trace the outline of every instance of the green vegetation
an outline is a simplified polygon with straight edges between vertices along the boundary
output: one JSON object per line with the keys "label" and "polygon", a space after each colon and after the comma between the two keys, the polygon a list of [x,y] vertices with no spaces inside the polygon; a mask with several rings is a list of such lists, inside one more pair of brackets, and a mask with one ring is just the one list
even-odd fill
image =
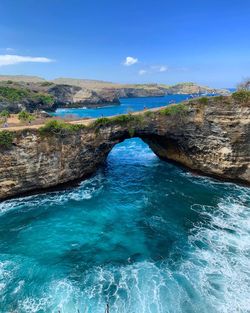
{"label": "green vegetation", "polygon": [[110,124],[110,119],[105,117],[100,117],[102,118],[97,118],[93,123],[92,125],[95,127],[98,127]]}
{"label": "green vegetation", "polygon": [[53,82],[45,81],[46,82],[41,82],[41,84],[40,85],[44,87],[50,86],[54,85]]}
{"label": "green vegetation", "polygon": [[34,116],[25,110],[22,110],[18,115],[18,119],[22,122],[30,122],[34,120],[35,118]]}
{"label": "green vegetation", "polygon": [[213,97],[214,100],[223,101],[225,97],[224,97],[221,95]]}
{"label": "green vegetation", "polygon": [[169,115],[173,116],[177,115],[181,116],[179,115],[184,115],[188,108],[186,105],[181,103],[181,104],[172,105],[168,106],[165,108],[160,110],[160,114],[163,115]]}
{"label": "green vegetation", "polygon": [[135,115],[129,114],[125,115],[125,114],[123,115],[119,115],[114,117],[108,118],[104,117],[96,119],[92,124],[91,126],[98,127],[108,125],[110,126],[118,124],[122,125],[130,123],[139,123],[143,122],[143,116],[141,115]]}
{"label": "green vegetation", "polygon": [[21,102],[21,103],[25,101],[28,102],[32,102],[39,103],[43,105],[51,105],[53,104],[55,100],[53,96],[45,93],[38,93],[28,89],[22,88],[17,88],[6,86],[0,86],[0,99],[13,103],[17,102]]}
{"label": "green vegetation", "polygon": [[66,135],[82,129],[86,128],[86,126],[82,124],[70,124],[63,121],[57,120],[50,120],[42,127],[39,130],[40,135],[44,135],[53,134],[62,136],[62,137]]}
{"label": "green vegetation", "polygon": [[50,95],[46,94],[39,93],[34,96],[34,100],[38,100],[36,101],[44,105],[52,105],[54,102],[54,97]]}
{"label": "green vegetation", "polygon": [[29,97],[27,96],[31,93],[28,90],[24,89],[19,89],[10,87],[0,86],[0,97],[7,100],[8,101],[12,102],[16,102],[20,101],[25,97]]}
{"label": "green vegetation", "polygon": [[201,97],[203,98],[199,98],[198,101],[199,103],[203,105],[207,105],[208,103],[208,98],[206,97]]}
{"label": "green vegetation", "polygon": [[0,132],[0,146],[6,148],[7,148],[11,147],[14,137],[13,133],[9,131],[5,130],[1,131]]}
{"label": "green vegetation", "polygon": [[5,121],[7,121],[7,120],[10,116],[10,115],[9,111],[5,109],[6,110],[1,111],[0,114],[0,118]]}
{"label": "green vegetation", "polygon": [[144,114],[144,116],[148,117],[152,117],[154,114],[154,112],[150,111],[146,111]]}
{"label": "green vegetation", "polygon": [[232,95],[233,99],[238,102],[246,102],[250,101],[250,91],[248,90],[241,90],[234,92]]}

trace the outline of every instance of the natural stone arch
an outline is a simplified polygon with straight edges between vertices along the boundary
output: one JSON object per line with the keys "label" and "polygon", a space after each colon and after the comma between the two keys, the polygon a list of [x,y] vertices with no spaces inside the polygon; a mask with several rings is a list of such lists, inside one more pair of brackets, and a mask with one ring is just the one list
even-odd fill
{"label": "natural stone arch", "polygon": [[112,148],[118,143],[129,138],[138,137],[147,143],[156,155],[163,159],[174,161],[192,170],[227,180],[231,180],[250,184],[250,158],[249,154],[250,148],[249,142],[250,134],[250,103],[243,103],[232,97],[218,97],[209,99],[189,102],[185,104],[185,110],[180,110],[178,106],[172,106],[167,108],[131,115],[89,122],[87,127],[75,127],[73,131],[64,136],[53,134],[42,136],[38,130],[32,128],[16,131],[11,149],[2,149],[0,156],[0,199],[21,194],[21,193],[50,188],[84,178],[95,172],[100,165],[104,162]]}

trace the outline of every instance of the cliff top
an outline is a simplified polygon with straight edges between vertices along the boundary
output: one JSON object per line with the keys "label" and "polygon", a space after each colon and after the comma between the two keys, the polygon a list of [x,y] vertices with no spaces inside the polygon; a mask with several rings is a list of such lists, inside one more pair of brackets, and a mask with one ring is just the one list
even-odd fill
{"label": "cliff top", "polygon": [[110,88],[114,89],[129,88],[136,88],[134,89],[142,88],[147,89],[156,88],[160,88],[167,89],[175,87],[176,88],[193,87],[197,87],[201,88],[205,90],[225,90],[221,89],[211,88],[206,86],[202,86],[196,83],[192,82],[182,82],[175,84],[171,85],[156,83],[135,84],[123,83],[117,83],[99,80],[86,79],[74,78],[68,78],[62,77],[51,80],[47,80],[41,77],[36,76],[16,75],[0,75],[0,82],[3,81],[24,82],[27,83],[45,83],[47,82],[52,84],[53,83],[57,85],[63,84],[82,87],[82,88],[95,89],[101,89]]}

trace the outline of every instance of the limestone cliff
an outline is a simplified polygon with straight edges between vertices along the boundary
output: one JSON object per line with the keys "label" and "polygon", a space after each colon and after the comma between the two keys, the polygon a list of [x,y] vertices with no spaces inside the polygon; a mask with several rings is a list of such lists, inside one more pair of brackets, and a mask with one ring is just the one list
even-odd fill
{"label": "limestone cliff", "polygon": [[88,106],[88,107],[100,105],[115,104],[120,104],[117,93],[113,90],[108,89],[102,90],[93,90],[76,86],[63,84],[55,84],[47,81],[41,82],[30,82],[0,81],[0,111],[7,108],[11,113],[16,113],[23,109],[25,109],[32,112],[36,110],[54,110],[59,107],[79,107]]}
{"label": "limestone cliff", "polygon": [[101,165],[114,145],[130,137],[141,137],[160,158],[177,162],[192,170],[223,179],[241,182],[250,184],[250,97],[244,100],[231,97],[216,97],[214,98],[202,99],[171,106],[161,109],[143,112],[137,114],[99,119],[83,127],[74,127],[74,130],[67,132],[54,132],[42,133],[36,129],[21,130],[14,132],[11,147],[1,147],[0,160],[0,199],[18,195],[24,192],[52,187],[75,180],[83,178],[95,172],[97,168]]}
{"label": "limestone cliff", "polygon": [[50,82],[38,77],[20,76],[0,76],[0,111],[7,108],[11,113],[16,113],[23,109],[30,111],[39,110],[54,110],[59,107],[80,107],[84,106],[89,107],[113,104],[120,104],[119,98],[144,97],[156,97],[163,96],[167,94],[210,94],[212,93],[225,95],[230,93],[226,90],[222,89],[215,89],[198,85],[193,83],[183,83],[171,86],[160,84],[121,84],[99,81],[77,79],[61,78]]}

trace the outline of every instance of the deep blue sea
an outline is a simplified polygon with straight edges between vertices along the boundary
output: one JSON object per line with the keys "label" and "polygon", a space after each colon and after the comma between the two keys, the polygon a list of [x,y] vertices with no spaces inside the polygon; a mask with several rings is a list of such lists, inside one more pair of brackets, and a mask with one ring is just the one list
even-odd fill
{"label": "deep blue sea", "polygon": [[[110,313],[219,313],[250,312],[250,263],[249,259],[250,239],[250,189],[230,183],[225,183],[204,177],[196,176],[178,167],[158,159],[144,142],[136,138],[127,140],[115,146],[104,165],[90,178],[82,182],[80,186],[69,189],[14,199],[0,203],[0,312],[31,313],[35,312],[44,313],[104,313],[107,302],[110,306]],[[84,109],[76,111],[82,116],[98,116],[101,110],[104,115],[131,107],[137,110],[145,105],[158,106],[163,99],[159,98],[149,99],[122,99],[122,106],[102,109],[90,110]]]}
{"label": "deep blue sea", "polygon": [[60,116],[64,117],[68,115],[78,117],[96,117],[109,116],[113,115],[124,114],[131,112],[138,111],[142,110],[146,108],[152,108],[164,106],[168,104],[173,102],[177,103],[185,100],[190,99],[191,95],[168,95],[164,97],[155,97],[133,98],[124,98],[120,99],[121,104],[119,105],[101,106],[97,108],[90,109],[85,107],[81,108],[67,108],[59,109],[52,115],[56,116]]}

